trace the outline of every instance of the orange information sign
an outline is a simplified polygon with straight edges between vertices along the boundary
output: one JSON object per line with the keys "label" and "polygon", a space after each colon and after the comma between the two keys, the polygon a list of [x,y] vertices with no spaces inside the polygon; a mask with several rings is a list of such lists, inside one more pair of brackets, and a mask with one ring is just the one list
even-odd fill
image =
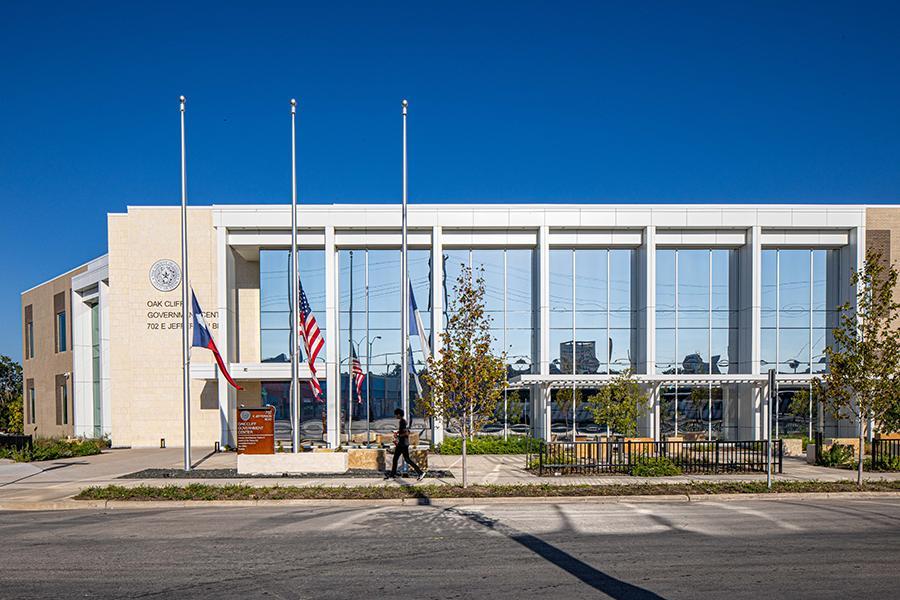
{"label": "orange information sign", "polygon": [[274,454],[275,450],[274,437],[275,408],[271,406],[261,408],[237,408],[237,450],[239,454]]}

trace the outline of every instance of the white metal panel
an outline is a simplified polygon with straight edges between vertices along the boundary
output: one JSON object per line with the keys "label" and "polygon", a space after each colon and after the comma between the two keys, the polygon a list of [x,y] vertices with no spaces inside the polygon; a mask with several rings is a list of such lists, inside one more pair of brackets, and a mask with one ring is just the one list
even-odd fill
{"label": "white metal panel", "polygon": [[812,230],[798,229],[794,230],[782,229],[767,229],[762,232],[762,246],[773,247],[841,247],[850,243],[850,233],[846,230]]}
{"label": "white metal panel", "polygon": [[616,215],[614,210],[599,210],[592,208],[585,208],[580,211],[580,224],[582,227],[599,228],[606,228],[613,227],[616,222]]}
{"label": "white metal panel", "polygon": [[791,222],[792,218],[792,211],[788,208],[781,209],[775,208],[765,208],[757,211],[757,219],[755,224],[765,227],[779,227]]}
{"label": "white metal panel", "polygon": [[685,210],[674,208],[668,208],[653,211],[651,217],[652,226],[661,227],[683,227],[687,225],[687,214]]}
{"label": "white metal panel", "polygon": [[720,210],[708,209],[710,210],[696,211],[687,211],[687,227],[716,227],[721,225],[722,219]]}
{"label": "white metal panel", "polygon": [[697,230],[675,229],[657,229],[656,236],[656,246],[685,246],[714,247],[719,246],[736,247],[746,243],[746,232],[742,230],[713,230],[707,229]]}
{"label": "white metal panel", "polygon": [[620,210],[616,210],[616,225],[620,227],[642,227],[651,221],[651,211],[648,209],[622,209]]}
{"label": "white metal panel", "polygon": [[642,231],[637,229],[626,229],[579,229],[575,230],[563,229],[551,229],[549,233],[549,245],[554,246],[581,246],[610,247],[614,246],[623,247],[639,247],[643,240]]}

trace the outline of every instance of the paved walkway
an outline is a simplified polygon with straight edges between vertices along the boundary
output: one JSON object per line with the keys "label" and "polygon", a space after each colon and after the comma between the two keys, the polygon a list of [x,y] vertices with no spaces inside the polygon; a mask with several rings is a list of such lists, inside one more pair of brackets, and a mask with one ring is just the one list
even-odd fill
{"label": "paved walkway", "polygon": [[[126,486],[145,485],[184,485],[200,482],[207,484],[241,484],[257,486],[287,485],[312,486],[401,485],[396,482],[386,482],[379,478],[340,478],[323,476],[319,478],[154,479],[119,479],[125,475],[149,468],[182,468],[182,450],[177,448],[163,449],[118,449],[106,451],[102,455],[29,463],[14,463],[0,459],[0,505],[33,502],[53,502],[70,498],[86,487],[113,484]],[[524,455],[482,455],[467,457],[470,484],[533,484],[537,483],[615,485],[647,483],[683,483],[693,481],[765,481],[765,475],[755,474],[721,475],[690,475],[671,477],[645,478],[619,475],[538,477],[524,470]],[[817,467],[795,458],[784,458],[784,474],[775,476],[783,480],[811,480],[830,481],[855,479],[855,471]],[[236,455],[232,453],[214,454],[205,449],[195,449],[192,454],[195,468],[204,469],[236,468]],[[428,479],[427,483],[459,484],[462,478],[461,456],[430,455],[430,468],[450,471],[455,478]],[[900,473],[867,473],[865,478],[900,480]]]}

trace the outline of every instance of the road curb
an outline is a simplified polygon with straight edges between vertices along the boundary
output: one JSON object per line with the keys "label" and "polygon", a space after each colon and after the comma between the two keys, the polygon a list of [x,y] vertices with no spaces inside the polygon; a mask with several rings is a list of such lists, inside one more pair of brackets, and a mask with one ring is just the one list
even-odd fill
{"label": "road curb", "polygon": [[742,500],[803,501],[850,498],[900,498],[900,491],[881,492],[812,492],[706,494],[639,495],[631,496],[558,496],[529,497],[459,498],[350,499],[221,500],[167,501],[87,500],[71,499],[47,502],[0,502],[0,511],[114,510],[178,509],[207,508],[355,506],[422,506],[443,507],[472,506],[490,504],[510,504],[592,503],[597,504],[654,503],[728,502]]}

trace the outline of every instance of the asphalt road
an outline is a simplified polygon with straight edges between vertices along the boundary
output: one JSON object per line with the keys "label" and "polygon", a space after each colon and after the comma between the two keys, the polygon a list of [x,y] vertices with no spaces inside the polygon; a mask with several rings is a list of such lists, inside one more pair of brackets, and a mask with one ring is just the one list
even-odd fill
{"label": "asphalt road", "polygon": [[463,507],[304,507],[177,509],[116,511],[0,512],[0,598],[299,598],[322,599],[535,598],[801,598],[896,597],[900,588],[900,501],[890,498],[805,501],[756,500],[688,503],[516,503]]}

